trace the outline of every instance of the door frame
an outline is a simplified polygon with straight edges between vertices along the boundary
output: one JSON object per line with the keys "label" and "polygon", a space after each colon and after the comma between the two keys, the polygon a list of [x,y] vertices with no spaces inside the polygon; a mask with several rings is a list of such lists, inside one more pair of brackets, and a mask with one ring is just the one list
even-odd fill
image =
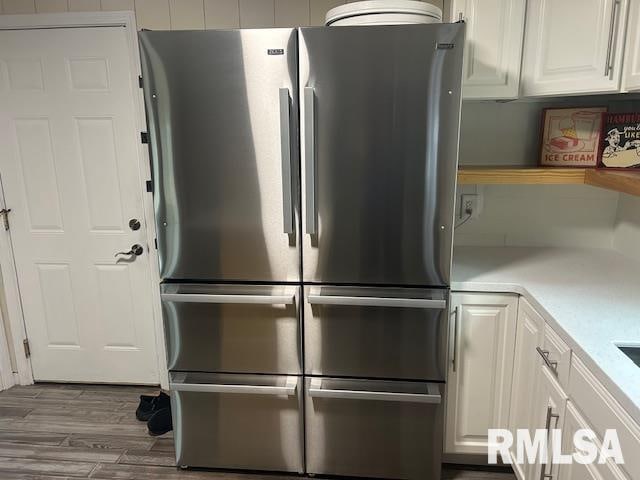
{"label": "door frame", "polygon": [[[141,68],[137,38],[137,31],[135,13],[131,11],[115,11],[111,12],[74,12],[43,14],[0,15],[0,30],[62,28],[120,26],[125,28],[129,53],[131,77],[131,86],[134,96],[134,113],[137,132],[143,132],[147,130],[143,93],[139,85],[139,79]],[[168,389],[168,373],[166,363],[164,334],[159,286],[160,280],[157,252],[154,247],[156,235],[152,193],[146,190],[146,179],[151,179],[150,156],[148,146],[137,141],[137,157],[145,225],[147,230],[147,246],[150,277],[148,286],[152,304],[159,382],[162,388]],[[4,320],[9,322],[12,338],[7,340],[12,342],[16,353],[17,376],[15,383],[26,385],[34,383],[30,359],[23,355],[24,348],[23,341],[27,338],[14,258],[8,231],[6,235],[0,234],[0,265],[4,281],[4,286],[9,318]],[[0,345],[3,338],[0,334]]]}

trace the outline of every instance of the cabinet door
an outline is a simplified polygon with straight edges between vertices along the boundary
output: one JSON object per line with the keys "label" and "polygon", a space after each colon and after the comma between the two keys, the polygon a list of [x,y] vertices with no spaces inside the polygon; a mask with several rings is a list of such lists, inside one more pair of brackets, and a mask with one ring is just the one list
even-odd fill
{"label": "cabinet door", "polygon": [[[542,346],[543,341],[544,323],[543,319],[524,298],[520,298],[518,309],[517,328],[512,388],[511,393],[509,424],[509,431],[515,436],[517,429],[532,429],[533,413],[531,407],[531,400],[536,393],[538,378],[542,361],[536,349]],[[512,463],[518,477],[522,479],[524,474],[523,465]],[[516,454],[515,442],[510,451],[514,459]]]}
{"label": "cabinet door", "polygon": [[[610,460],[605,464],[599,464],[585,465],[575,462],[559,466],[557,474],[552,480],[623,480],[627,479],[612,462]],[[577,430],[591,428],[578,412],[571,401],[567,403],[564,424],[562,430],[562,452],[566,454],[571,454],[576,451],[573,441],[573,436]]]}
{"label": "cabinet door", "polygon": [[[554,374],[548,367],[543,365],[540,370],[537,395],[534,397],[533,408],[534,420],[533,425],[534,429],[545,429],[548,433],[548,458],[550,458],[553,445],[552,438],[550,434],[550,430],[555,429],[561,429],[563,425],[567,398],[565,393],[557,381]],[[557,478],[557,466],[551,463],[545,464],[541,464],[537,458],[536,463],[525,465],[525,474],[524,478],[528,479],[549,478]],[[530,430],[532,436],[535,432]]]}
{"label": "cabinet door", "polygon": [[624,90],[629,91],[640,90],[640,2],[630,2],[629,11],[628,30],[626,36],[626,47],[624,73]]}
{"label": "cabinet door", "polygon": [[626,17],[628,0],[529,0],[528,7],[524,54],[522,86],[524,96],[532,96],[608,92],[618,91],[620,87]]}
{"label": "cabinet door", "polygon": [[463,98],[468,99],[514,99],[518,97],[524,26],[525,0],[454,0],[452,6],[452,19],[457,20],[461,15],[467,24],[467,31],[464,57],[463,80]]}
{"label": "cabinet door", "polygon": [[514,295],[452,294],[451,346],[448,378],[447,411],[445,449],[447,453],[487,454],[487,429],[507,427],[512,374],[518,297]]}

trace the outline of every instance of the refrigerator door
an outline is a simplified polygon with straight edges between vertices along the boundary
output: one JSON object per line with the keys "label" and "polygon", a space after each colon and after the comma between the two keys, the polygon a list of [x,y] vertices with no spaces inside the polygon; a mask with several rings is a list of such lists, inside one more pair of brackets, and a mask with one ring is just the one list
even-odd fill
{"label": "refrigerator door", "polygon": [[300,272],[297,104],[297,41],[295,29],[265,29],[233,31],[142,31],[140,35],[144,87],[153,165],[153,183],[161,277],[165,279],[265,281],[298,281]]}
{"label": "refrigerator door", "polygon": [[440,479],[444,406],[444,384],[432,383],[379,381],[323,378],[305,378],[306,457],[308,474],[313,474],[402,479]]}
{"label": "refrigerator door", "polygon": [[305,373],[309,375],[339,376],[417,380],[445,381],[446,371],[448,323],[447,304],[448,290],[432,289],[349,287],[317,287],[305,287],[304,304],[304,335]]}
{"label": "refrigerator door", "polygon": [[161,293],[167,353],[168,370],[211,372],[286,374],[301,374],[302,363],[299,304],[299,286],[171,284],[161,284]]}
{"label": "refrigerator door", "polygon": [[205,374],[199,373],[179,373],[171,372],[170,383],[175,446],[177,465],[183,467],[198,467],[303,472],[303,406],[302,377],[290,376]]}
{"label": "refrigerator door", "polygon": [[450,280],[450,273],[461,96],[462,51],[464,42],[464,24],[363,26],[299,29],[303,225],[303,280],[317,282],[430,286],[447,286]]}

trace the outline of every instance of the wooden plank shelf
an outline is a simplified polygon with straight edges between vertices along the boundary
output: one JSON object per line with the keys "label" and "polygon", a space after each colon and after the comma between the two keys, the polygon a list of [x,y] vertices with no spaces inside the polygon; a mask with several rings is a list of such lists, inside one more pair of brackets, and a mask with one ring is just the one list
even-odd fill
{"label": "wooden plank shelf", "polygon": [[621,171],[574,168],[514,167],[476,167],[460,166],[458,173],[458,184],[464,185],[469,184],[526,184],[531,185],[554,184],[558,185],[575,184],[584,184],[638,196],[640,196],[640,171]]}

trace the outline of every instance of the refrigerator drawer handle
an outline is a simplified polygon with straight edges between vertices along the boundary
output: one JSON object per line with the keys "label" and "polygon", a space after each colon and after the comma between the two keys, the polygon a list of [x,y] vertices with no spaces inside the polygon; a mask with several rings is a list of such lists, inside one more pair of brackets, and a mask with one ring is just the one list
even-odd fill
{"label": "refrigerator drawer handle", "polygon": [[236,295],[232,294],[222,295],[200,294],[186,294],[164,293],[160,295],[163,301],[182,303],[201,303],[224,304],[252,304],[275,305],[290,305],[295,303],[295,294],[281,295]]}
{"label": "refrigerator drawer handle", "polygon": [[297,377],[287,377],[286,385],[282,386],[251,385],[233,384],[200,384],[178,383],[170,383],[170,390],[178,392],[213,393],[245,394],[266,395],[278,395],[291,396],[295,395],[297,387]]}
{"label": "refrigerator drawer handle", "polygon": [[283,196],[283,230],[285,234],[294,234],[294,228],[293,201],[292,184],[290,138],[290,97],[288,88],[279,88],[280,119],[281,145],[282,176]]}
{"label": "refrigerator drawer handle", "polygon": [[315,176],[316,172],[315,149],[315,95],[313,87],[304,87],[304,125],[305,129],[304,140],[305,163],[306,201],[306,228],[307,234],[312,235],[317,234],[317,221],[316,190]]}
{"label": "refrigerator drawer handle", "polygon": [[346,305],[361,306],[384,307],[424,308],[425,309],[445,309],[447,305],[445,300],[409,298],[369,297],[323,295],[308,295],[307,299],[309,304],[332,305]]}
{"label": "refrigerator drawer handle", "polygon": [[394,392],[367,391],[353,390],[329,389],[322,388],[322,379],[315,378],[311,380],[308,392],[311,397],[316,398],[350,399],[357,400],[374,400],[396,402],[425,403],[430,404],[440,404],[442,400],[437,384],[427,383],[428,394],[418,394]]}

